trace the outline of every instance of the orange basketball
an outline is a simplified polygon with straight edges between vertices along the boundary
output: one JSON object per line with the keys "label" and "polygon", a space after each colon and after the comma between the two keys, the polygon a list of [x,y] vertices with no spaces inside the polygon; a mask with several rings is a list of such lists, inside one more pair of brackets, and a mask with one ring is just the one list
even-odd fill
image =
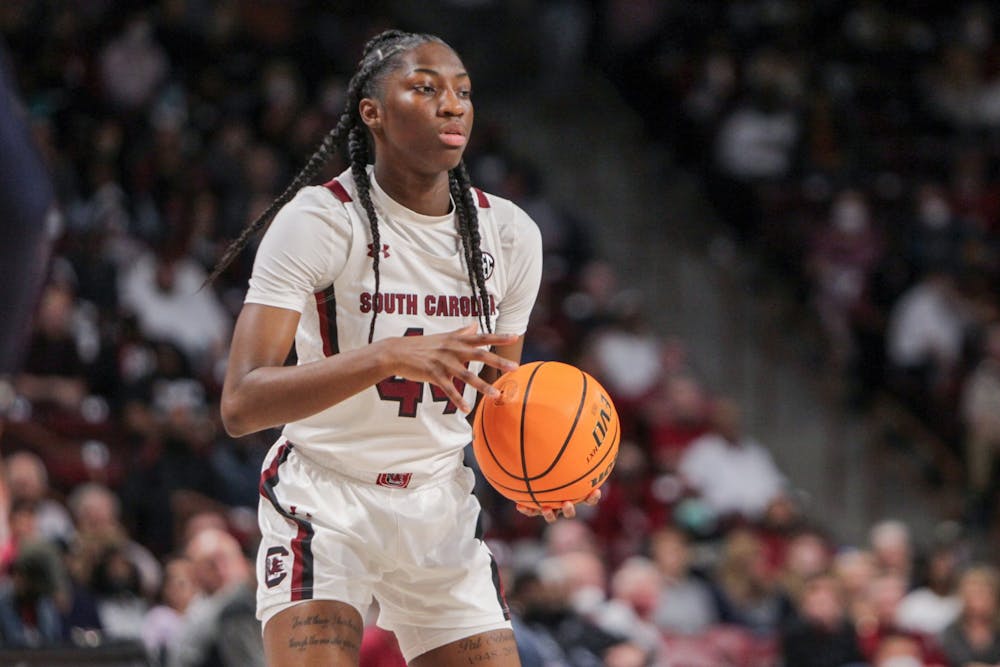
{"label": "orange basketball", "polygon": [[502,376],[493,383],[502,395],[494,400],[484,396],[478,407],[473,426],[473,446],[476,459],[485,478],[500,494],[523,505],[539,508],[559,508],[565,501],[578,502],[603,483],[615,465],[620,437],[619,417],[607,391],[590,375],[573,366],[557,362],[532,362]]}

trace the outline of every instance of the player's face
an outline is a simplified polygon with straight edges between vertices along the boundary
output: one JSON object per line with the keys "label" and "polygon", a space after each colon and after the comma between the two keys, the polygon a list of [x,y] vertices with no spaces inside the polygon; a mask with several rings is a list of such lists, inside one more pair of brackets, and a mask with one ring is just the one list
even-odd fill
{"label": "player's face", "polygon": [[361,101],[361,115],[375,137],[377,161],[384,159],[404,164],[420,174],[439,174],[457,166],[463,154],[471,132],[474,112],[471,97],[471,81],[460,59],[448,46],[430,41],[401,55],[402,63],[384,76],[382,82],[381,99]]}

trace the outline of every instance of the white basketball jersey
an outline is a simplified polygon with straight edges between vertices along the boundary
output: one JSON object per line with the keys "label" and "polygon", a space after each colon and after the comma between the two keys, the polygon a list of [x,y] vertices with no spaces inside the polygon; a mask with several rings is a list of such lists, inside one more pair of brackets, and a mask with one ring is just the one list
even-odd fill
{"label": "white basketball jersey", "polygon": [[[372,178],[371,196],[379,218],[380,247],[374,248],[369,224],[349,169],[325,186],[304,187],[278,214],[260,243],[245,302],[295,309],[301,313],[295,340],[298,364],[308,364],[337,353],[367,345],[373,307],[378,310],[374,339],[448,332],[478,320],[480,302],[471,285],[453,215],[421,216],[390,199]],[[306,456],[326,465],[377,477],[382,474],[436,476],[456,466],[471,435],[467,419],[436,385],[390,377],[346,400],[306,419],[287,424],[282,434]],[[541,276],[541,239],[537,226],[513,203],[475,190],[491,321],[495,332],[524,334]],[[373,253],[379,253],[380,292],[376,296]],[[464,386],[464,398],[473,405],[476,391]],[[476,361],[469,369],[478,374],[483,364]]]}

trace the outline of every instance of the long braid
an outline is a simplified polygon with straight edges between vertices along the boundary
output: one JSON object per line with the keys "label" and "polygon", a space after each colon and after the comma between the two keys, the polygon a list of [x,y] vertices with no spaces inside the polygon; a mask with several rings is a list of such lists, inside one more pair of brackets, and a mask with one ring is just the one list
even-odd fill
{"label": "long braid", "polygon": [[486,280],[481,245],[481,236],[478,221],[478,210],[472,192],[472,184],[463,160],[458,166],[449,173],[449,184],[456,207],[457,226],[462,243],[471,285],[474,292],[478,292],[481,315],[487,332],[492,332],[489,294],[486,288]]}
{"label": "long braid", "polygon": [[372,315],[369,329],[368,342],[372,343],[374,336],[375,324],[379,308],[380,288],[380,271],[381,241],[377,215],[371,196],[371,184],[367,173],[368,153],[367,137],[361,128],[357,127],[351,131],[349,139],[349,150],[351,158],[351,169],[355,183],[358,197],[362,204],[368,218],[372,238],[371,251],[373,272],[375,281],[372,302]]}

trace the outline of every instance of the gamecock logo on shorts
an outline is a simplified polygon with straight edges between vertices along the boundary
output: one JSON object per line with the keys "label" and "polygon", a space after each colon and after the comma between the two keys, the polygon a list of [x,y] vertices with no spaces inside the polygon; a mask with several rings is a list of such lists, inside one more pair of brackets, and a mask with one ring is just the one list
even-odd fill
{"label": "gamecock logo on shorts", "polygon": [[284,580],[287,575],[287,571],[285,565],[285,559],[290,552],[282,546],[275,546],[269,548],[266,553],[265,564],[265,583],[268,588],[272,588]]}
{"label": "gamecock logo on shorts", "polygon": [[382,473],[378,475],[376,485],[392,488],[406,488],[411,480],[412,473]]}

